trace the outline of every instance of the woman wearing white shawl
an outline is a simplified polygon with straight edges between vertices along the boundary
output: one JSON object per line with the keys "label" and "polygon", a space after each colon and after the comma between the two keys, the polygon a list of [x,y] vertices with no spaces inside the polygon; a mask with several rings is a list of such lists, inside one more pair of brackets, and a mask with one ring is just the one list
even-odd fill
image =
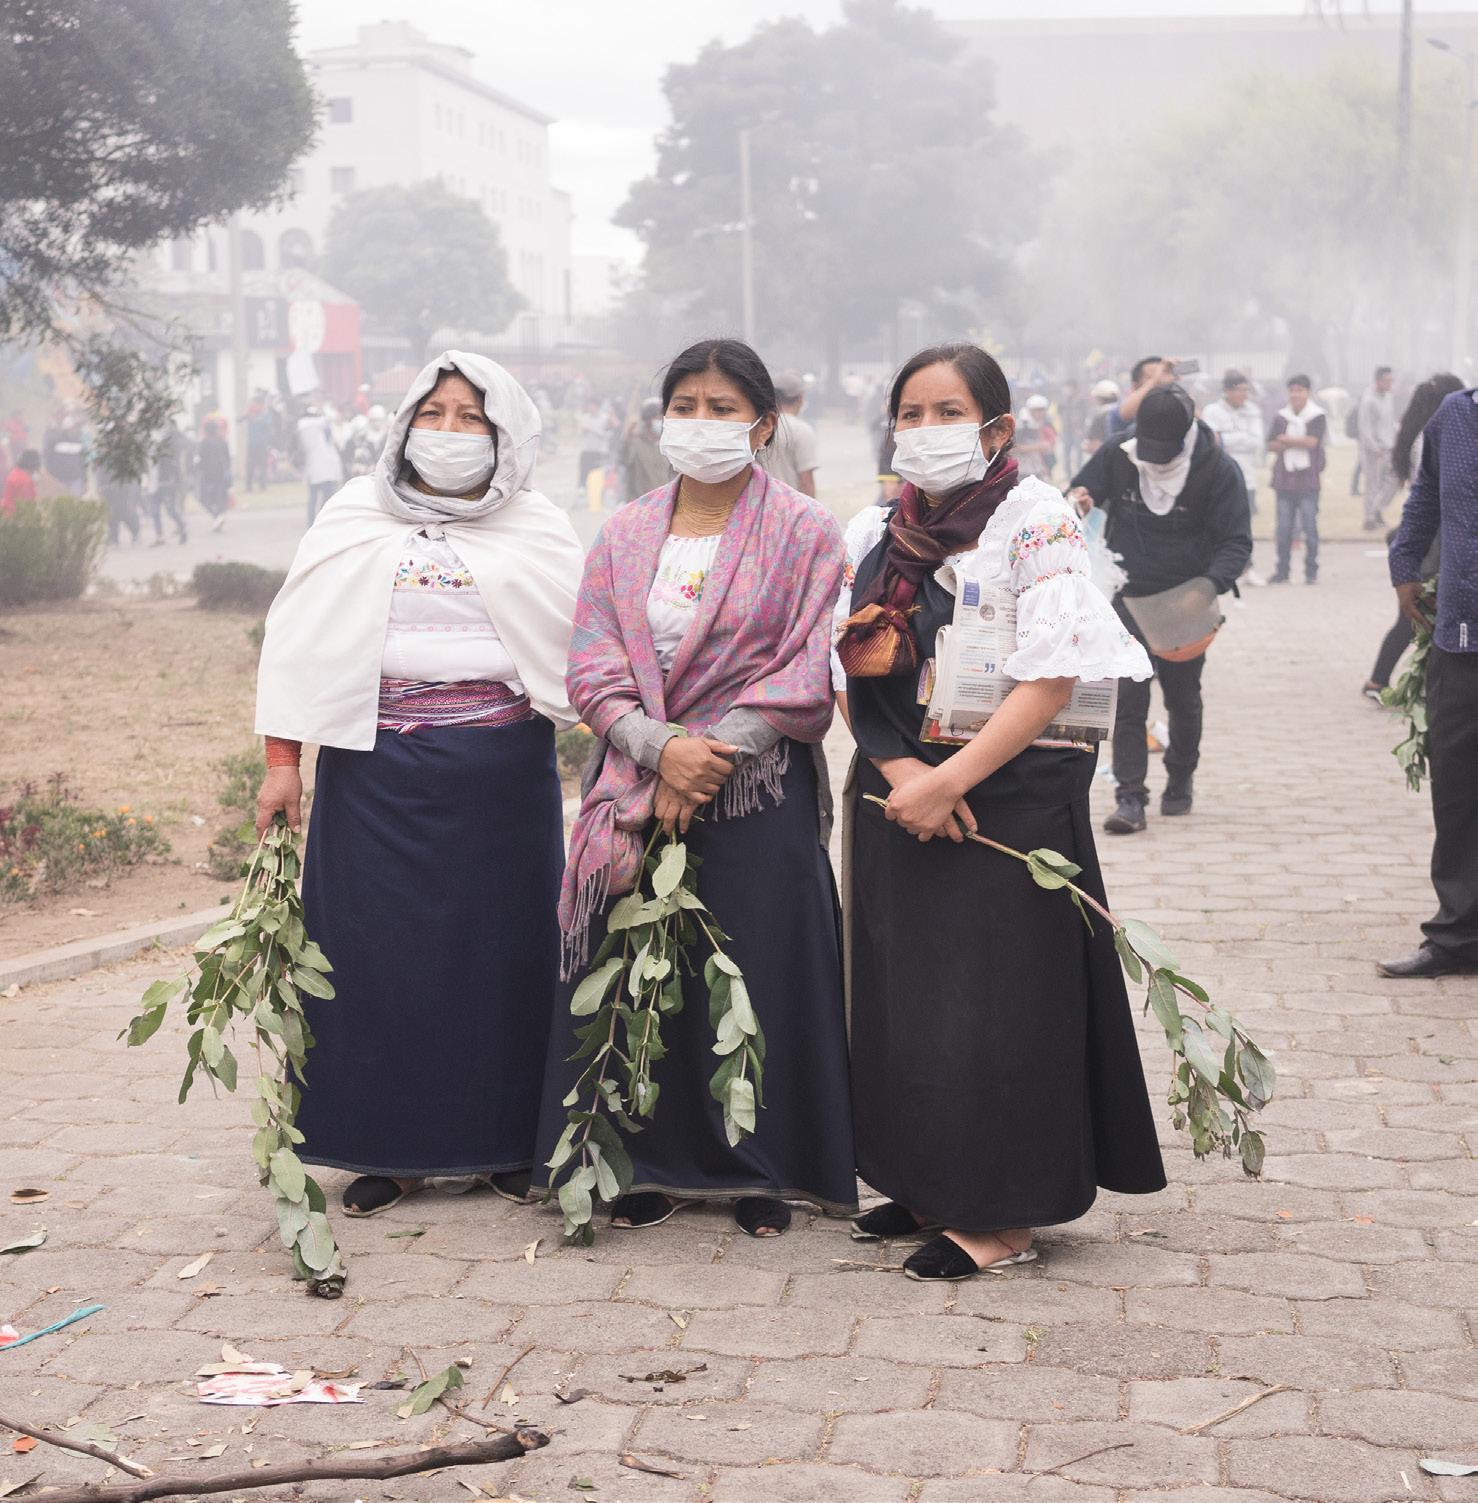
{"label": "woman wearing white shawl", "polygon": [[574,722],[563,685],[582,552],[566,514],[530,487],[541,423],[529,395],[496,363],[450,350],[422,370],[396,413],[374,472],[346,483],[306,534],[268,618],[258,680],[257,730],[267,738],[268,775],[258,802],[259,829],[280,812],[297,828],[302,790],[297,764],[301,742],[320,747],[303,885],[308,929],[334,966],[335,999],[306,1004],[316,1047],[298,1118],[304,1160],[356,1172],[343,1197],[350,1214],[373,1215],[435,1176],[476,1175],[517,1196],[527,1186],[558,967],[557,896],[563,861],[561,804],[553,732]]}

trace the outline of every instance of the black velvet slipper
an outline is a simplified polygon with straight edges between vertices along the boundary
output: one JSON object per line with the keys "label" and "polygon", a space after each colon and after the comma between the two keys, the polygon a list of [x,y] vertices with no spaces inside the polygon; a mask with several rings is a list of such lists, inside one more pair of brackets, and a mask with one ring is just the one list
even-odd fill
{"label": "black velvet slipper", "polygon": [[853,1219],[851,1234],[853,1240],[865,1242],[924,1235],[937,1229],[937,1225],[929,1226],[918,1224],[912,1212],[898,1203],[889,1201],[872,1208]]}
{"label": "black velvet slipper", "polygon": [[780,1200],[771,1197],[752,1196],[739,1198],[734,1204],[734,1218],[739,1227],[751,1237],[765,1237],[781,1235],[790,1227],[792,1216],[790,1207]]}
{"label": "black velvet slipper", "polygon": [[963,1281],[985,1271],[1001,1271],[1012,1266],[1037,1260],[1037,1251],[1030,1247],[1002,1258],[982,1267],[957,1243],[945,1234],[939,1234],[918,1249],[905,1260],[903,1270],[906,1276],[916,1281]]}
{"label": "black velvet slipper", "polygon": [[644,1229],[660,1225],[678,1212],[687,1203],[658,1192],[647,1191],[629,1193],[618,1198],[611,1206],[612,1227],[616,1230]]}
{"label": "black velvet slipper", "polygon": [[483,1177],[493,1192],[506,1200],[519,1204],[529,1204],[533,1198],[531,1194],[531,1169],[518,1169],[490,1174]]}
{"label": "black velvet slipper", "polygon": [[342,1203],[345,1214],[354,1217],[366,1217],[375,1215],[397,1205],[411,1191],[403,1190],[394,1178],[368,1174],[354,1179],[343,1191]]}

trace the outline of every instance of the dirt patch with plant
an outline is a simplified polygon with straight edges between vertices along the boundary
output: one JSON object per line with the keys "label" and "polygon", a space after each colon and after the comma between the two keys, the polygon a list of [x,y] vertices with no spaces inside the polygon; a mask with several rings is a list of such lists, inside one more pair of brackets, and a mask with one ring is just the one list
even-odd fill
{"label": "dirt patch with plant", "polygon": [[43,892],[29,902],[0,901],[0,959],[212,906],[234,887],[205,870],[210,842],[231,816],[218,802],[227,780],[216,763],[251,747],[256,653],[248,638],[255,613],[200,611],[189,597],[169,600],[82,601],[23,609],[0,617],[0,683],[4,684],[6,734],[0,738],[0,807],[14,807],[28,783],[44,798],[51,778],[62,774],[73,805],[119,820],[150,820],[170,849],[145,853],[140,863],[81,873],[60,893]]}

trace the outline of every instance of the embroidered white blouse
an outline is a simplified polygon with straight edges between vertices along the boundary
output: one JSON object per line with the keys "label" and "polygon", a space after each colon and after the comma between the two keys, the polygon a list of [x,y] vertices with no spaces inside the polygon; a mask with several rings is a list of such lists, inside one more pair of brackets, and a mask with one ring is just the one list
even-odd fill
{"label": "embroidered white blouse", "polygon": [[522,693],[514,661],[493,626],[473,576],[438,528],[430,527],[416,533],[396,571],[382,662],[382,678],[448,683],[484,680],[504,683]]}
{"label": "embroidered white blouse", "polygon": [[669,670],[702,595],[707,574],[712,567],[722,534],[699,537],[668,536],[664,544],[647,601],[647,615],[660,665],[665,673]]}
{"label": "embroidered white blouse", "polygon": [[[976,549],[949,557],[934,578],[953,595],[959,576],[1007,588],[1017,599],[1017,649],[1002,665],[1006,674],[1020,681],[1070,677],[1089,682],[1121,677],[1145,680],[1153,675],[1145,648],[1129,633],[1094,580],[1093,563],[1082,523],[1058,490],[1032,476],[1015,487],[987,523]],[[889,513],[872,505],[852,518],[846,530],[847,559],[833,621],[837,629],[850,616],[852,588],[858,566],[883,537]],[[844,691],[847,680],[834,650],[832,657],[834,687]]]}

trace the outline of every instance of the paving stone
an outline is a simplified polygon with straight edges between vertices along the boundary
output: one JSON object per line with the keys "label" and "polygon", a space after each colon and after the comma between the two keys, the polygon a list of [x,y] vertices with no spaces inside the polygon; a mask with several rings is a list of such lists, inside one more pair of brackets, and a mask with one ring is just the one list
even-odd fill
{"label": "paving stone", "polygon": [[1296,1301],[1302,1327],[1307,1334],[1366,1343],[1378,1347],[1406,1352],[1457,1346],[1466,1336],[1458,1313],[1396,1300],[1367,1298],[1362,1300],[1334,1299],[1320,1302]]}
{"label": "paving stone", "polygon": [[[845,1465],[783,1464],[760,1468],[720,1469],[711,1493],[713,1503],[810,1503],[903,1503],[910,1498],[910,1479],[884,1477]],[[1055,1503],[1045,1496],[1040,1503]]]}
{"label": "paving stone", "polygon": [[1195,1286],[1199,1281],[1197,1258],[1191,1254],[1169,1251],[1150,1245],[1128,1244],[1081,1244],[1076,1246],[1055,1246],[1045,1261],[1045,1276],[1061,1280],[1085,1282],[1101,1287]]}
{"label": "paving stone", "polygon": [[1120,1487],[1152,1487],[1198,1481],[1210,1483],[1218,1480],[1217,1442],[1210,1438],[1182,1436],[1155,1426],[1118,1421],[1112,1423],[1076,1422],[1036,1425],[1031,1428],[1023,1471],[1060,1468],[1060,1474],[1069,1479]]}
{"label": "paving stone", "polygon": [[1361,1386],[1394,1387],[1394,1367],[1388,1354],[1378,1348],[1319,1338],[1271,1334],[1246,1337],[1226,1337],[1218,1340],[1218,1376],[1235,1379],[1250,1379],[1265,1385],[1283,1383],[1310,1391],[1345,1390]]}
{"label": "paving stone", "polygon": [[567,1301],[594,1301],[610,1299],[624,1275],[618,1267],[590,1263],[562,1253],[554,1256],[538,1257],[531,1266],[523,1258],[467,1264],[447,1264],[466,1271],[455,1291],[461,1295],[514,1305],[563,1303]]}
{"label": "paving stone", "polygon": [[[696,1489],[706,1478],[707,1468],[675,1467],[682,1475],[678,1478],[663,1478],[622,1467],[614,1456],[566,1455],[552,1445],[515,1464],[490,1468],[480,1474],[474,1469],[457,1469],[451,1476],[466,1475],[469,1481],[478,1481],[487,1497],[524,1499],[531,1503],[571,1503],[582,1497],[600,1503],[693,1503],[700,1496]],[[395,1496],[421,1503],[423,1485],[420,1479],[410,1478],[416,1490],[401,1492]],[[469,1493],[454,1482],[455,1492],[446,1496],[460,1498],[460,1503],[469,1503]],[[576,1480],[590,1484],[589,1488],[574,1489]]]}
{"label": "paving stone", "polygon": [[1471,1223],[1473,1204],[1469,1197],[1428,1190],[1376,1191],[1349,1194],[1345,1199],[1349,1215],[1368,1215],[1378,1224],[1426,1229],[1465,1226]]}
{"label": "paving stone", "polygon": [[1405,1187],[1407,1182],[1403,1165],[1399,1162],[1350,1154],[1324,1153],[1269,1154],[1263,1176],[1269,1184],[1359,1190]]}
{"label": "paving stone", "polygon": [[745,1403],[708,1402],[700,1405],[673,1406],[651,1410],[644,1418],[631,1444],[640,1454],[655,1453],[713,1465],[754,1465],[770,1459],[813,1460],[826,1426],[820,1413],[804,1413],[783,1407]]}
{"label": "paving stone", "polygon": [[[899,1305],[898,1274],[854,1271],[831,1273],[796,1273],[790,1281],[786,1302],[789,1306],[844,1309],[859,1315],[874,1311],[885,1313],[896,1311]],[[911,1293],[909,1304],[921,1314],[944,1314],[951,1297],[951,1286],[940,1283],[913,1286],[917,1293]]]}
{"label": "paving stone", "polygon": [[975,1415],[932,1409],[873,1415],[847,1415],[837,1419],[826,1455],[829,1461],[858,1463],[875,1470],[899,1472],[911,1477],[952,1476],[990,1466],[1006,1469],[1015,1466],[1019,1428],[1014,1422],[985,1420]]}
{"label": "paving stone", "polygon": [[[926,1482],[918,1496],[918,1503],[1114,1503],[1118,1495],[1116,1489],[1077,1484],[1059,1476],[1030,1476],[1017,1473],[1000,1475],[984,1472],[977,1476],[955,1480],[937,1479]],[[865,1494],[858,1496],[857,1503],[870,1503]],[[1164,1495],[1155,1493],[1156,1500]]]}
{"label": "paving stone", "polygon": [[1428,1351],[1401,1355],[1401,1367],[1406,1383],[1410,1388],[1478,1400],[1478,1362],[1471,1346],[1458,1349]]}
{"label": "paving stone", "polygon": [[[1196,1425],[1223,1413],[1260,1391],[1257,1383],[1219,1378],[1187,1378],[1162,1381],[1134,1382],[1129,1385],[1129,1418],[1134,1421],[1169,1426],[1178,1430]],[[1308,1430],[1308,1403],[1302,1392],[1292,1391],[1270,1396],[1206,1432],[1216,1438],[1304,1432]]]}
{"label": "paving stone", "polygon": [[[754,1371],[747,1395],[756,1403],[794,1406],[808,1411],[873,1413],[886,1410],[923,1408],[932,1389],[930,1370],[860,1357],[841,1357],[762,1362]],[[941,1408],[963,1407],[944,1402],[943,1395],[948,1379],[956,1374],[946,1371],[941,1389]]]}
{"label": "paving stone", "polygon": [[1453,1398],[1442,1394],[1412,1391],[1392,1392],[1362,1392],[1326,1395],[1319,1401],[1320,1427],[1325,1433],[1355,1437],[1379,1445],[1420,1448],[1425,1453],[1463,1453],[1478,1447],[1478,1401]]}
{"label": "paving stone", "polygon": [[703,1353],[708,1351],[737,1356],[769,1358],[792,1358],[811,1355],[840,1355],[846,1351],[855,1320],[845,1312],[830,1310],[800,1310],[738,1309],[725,1311],[699,1311],[693,1315],[683,1338],[683,1352]]}
{"label": "paving stone", "polygon": [[[944,1409],[969,1412],[991,1419],[1013,1419],[1022,1421],[1113,1420],[1119,1415],[1119,1380],[1048,1366],[1039,1361],[1027,1363],[998,1365],[975,1369],[943,1369],[938,1376],[937,1405]],[[911,1407],[901,1399],[898,1408]]]}
{"label": "paving stone", "polygon": [[679,1311],[692,1308],[723,1309],[753,1305],[776,1306],[786,1286],[786,1276],[781,1273],[726,1264],[716,1265],[683,1265],[633,1268],[621,1289],[621,1299],[640,1301]]}
{"label": "paving stone", "polygon": [[1119,1297],[1115,1290],[1043,1278],[1011,1278],[973,1279],[955,1286],[955,1310],[1010,1324],[1043,1327],[1078,1320],[1112,1320],[1119,1314]]}
{"label": "paving stone", "polygon": [[569,1302],[559,1306],[529,1306],[517,1329],[517,1341],[561,1350],[610,1351],[668,1347],[680,1330],[665,1313],[636,1305]]}
{"label": "paving stone", "polygon": [[1287,1300],[1247,1294],[1234,1290],[1209,1288],[1205,1289],[1130,1289],[1126,1297],[1126,1313],[1128,1321],[1154,1325],[1164,1325],[1190,1331],[1207,1331],[1217,1334],[1254,1334],[1266,1331],[1292,1331],[1294,1327],[1292,1310]]}
{"label": "paving stone", "polygon": [[1456,1262],[1440,1265],[1435,1262],[1406,1262],[1373,1269],[1369,1274],[1372,1290],[1376,1297],[1403,1300],[1412,1304],[1444,1307],[1478,1314],[1478,1265]]}
{"label": "paving stone", "polygon": [[943,1316],[867,1317],[861,1324],[855,1349],[859,1355],[882,1357],[898,1362],[941,1367],[978,1367],[994,1362],[1017,1362],[1025,1360],[1028,1345],[1025,1329],[961,1313]]}
{"label": "paving stone", "polygon": [[1153,1325],[1085,1322],[1048,1329],[1036,1346],[1035,1361],[1104,1375],[1132,1378],[1171,1377],[1205,1374],[1213,1358],[1206,1336]]}
{"label": "paving stone", "polygon": [[1416,1229],[1357,1224],[1348,1219],[1343,1221],[1281,1227],[1277,1234],[1279,1249],[1365,1265],[1427,1260],[1433,1256],[1422,1233]]}
{"label": "paving stone", "polygon": [[1275,1489],[1280,1496],[1313,1500],[1317,1503],[1381,1503],[1410,1496],[1409,1487],[1402,1482],[1402,1471],[1412,1483],[1421,1477],[1414,1453],[1378,1448],[1353,1440],[1306,1436],[1288,1436],[1228,1441],[1226,1449],[1229,1479],[1233,1485]]}
{"label": "paving stone", "polygon": [[1199,1255],[1213,1249],[1222,1252],[1269,1252],[1275,1250],[1277,1235],[1274,1226],[1240,1217],[1194,1212],[1137,1214],[1131,1211],[1120,1216],[1122,1232],[1127,1239],[1144,1241],[1160,1248]]}
{"label": "paving stone", "polygon": [[1213,1254],[1207,1258],[1212,1285],[1261,1294],[1290,1297],[1321,1298],[1337,1295],[1359,1297],[1365,1294],[1364,1282],[1358,1267],[1300,1253],[1258,1254]]}

